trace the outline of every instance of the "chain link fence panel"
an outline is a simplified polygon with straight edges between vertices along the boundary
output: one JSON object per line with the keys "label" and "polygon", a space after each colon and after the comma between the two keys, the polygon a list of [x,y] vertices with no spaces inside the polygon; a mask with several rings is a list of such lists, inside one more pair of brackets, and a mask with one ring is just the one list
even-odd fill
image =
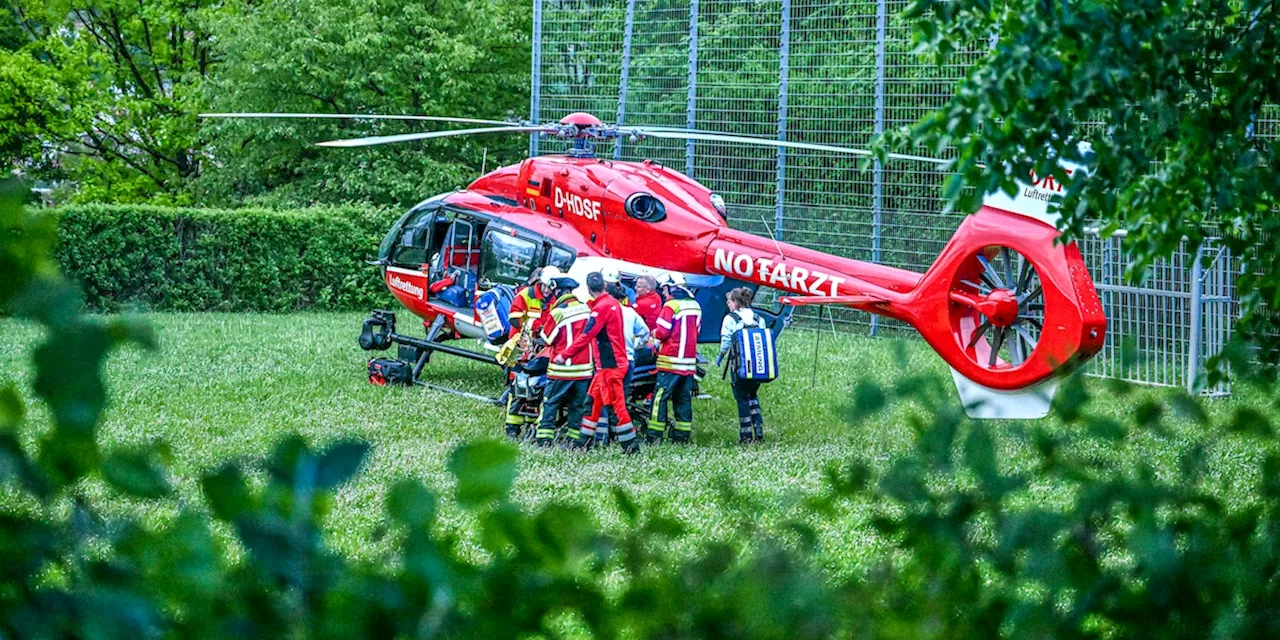
{"label": "chain link fence panel", "polygon": [[[907,126],[944,105],[967,70],[987,53],[992,41],[974,42],[941,67],[913,53],[910,25],[900,17],[908,0],[534,0],[532,121],[551,121],[578,110],[626,124],[677,127],[813,143],[865,148],[881,132]],[[932,167],[906,161],[875,162],[841,154],[706,142],[646,139],[635,143],[620,139],[613,149],[597,149],[600,156],[635,161],[648,159],[681,170],[726,198],[731,226],[837,255],[923,272],[941,251],[963,216],[942,213],[941,186],[948,175]],[[1150,267],[1140,285],[1126,282],[1122,237],[1084,239],[1080,244],[1109,318],[1107,345],[1089,366],[1092,374],[1143,383],[1193,388],[1208,359],[1222,349],[1240,312],[1233,283],[1241,265],[1214,239],[1196,251],[1184,250]],[[797,318],[812,327],[880,333],[904,329],[899,324],[843,307],[821,311],[806,309]],[[1280,129],[1280,110],[1270,106],[1258,115],[1255,135],[1274,138]],[[562,153],[562,143],[532,137],[530,154]],[[1230,391],[1221,385],[1204,391],[1219,394]]]}

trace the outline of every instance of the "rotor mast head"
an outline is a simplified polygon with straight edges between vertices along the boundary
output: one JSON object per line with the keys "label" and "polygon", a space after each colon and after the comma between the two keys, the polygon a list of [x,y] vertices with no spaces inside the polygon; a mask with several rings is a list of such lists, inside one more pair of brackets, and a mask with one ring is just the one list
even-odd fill
{"label": "rotor mast head", "polygon": [[572,140],[571,147],[567,150],[567,155],[576,158],[596,158],[594,144],[591,139],[607,136],[603,122],[592,114],[584,112],[575,112],[567,115],[559,121],[563,131],[562,135]]}
{"label": "rotor mast head", "polygon": [[584,129],[588,127],[598,127],[603,126],[603,122],[592,114],[584,112],[575,112],[567,115],[558,122],[563,125],[574,125]]}

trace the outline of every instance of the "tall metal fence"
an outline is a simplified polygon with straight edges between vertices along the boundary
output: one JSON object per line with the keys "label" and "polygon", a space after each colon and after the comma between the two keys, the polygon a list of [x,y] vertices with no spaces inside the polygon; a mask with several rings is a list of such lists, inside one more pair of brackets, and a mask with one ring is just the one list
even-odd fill
{"label": "tall metal fence", "polygon": [[[621,123],[693,128],[805,142],[864,147],[880,132],[910,125],[947,101],[967,68],[987,53],[991,42],[974,42],[942,68],[912,53],[910,26],[899,17],[908,0],[534,0],[532,121],[552,120],[577,110]],[[901,161],[859,167],[855,158],[835,154],[705,142],[649,139],[636,143],[619,140],[612,154],[620,160],[651,159],[680,169],[726,198],[732,226],[838,255],[922,271],[934,260],[962,218],[942,213],[941,187],[947,175],[929,166]],[[1144,383],[1192,387],[1207,358],[1220,351],[1240,313],[1233,285],[1240,264],[1214,240],[1194,252],[1181,252],[1150,267],[1142,285],[1127,284],[1123,276],[1126,264],[1121,238],[1086,239],[1081,246],[1109,317],[1107,346],[1091,364],[1091,373]],[[876,334],[898,328],[878,317],[839,308],[821,323]],[[530,154],[562,152],[560,146],[531,138]],[[1275,135],[1276,115],[1270,112],[1259,121],[1259,135]]]}

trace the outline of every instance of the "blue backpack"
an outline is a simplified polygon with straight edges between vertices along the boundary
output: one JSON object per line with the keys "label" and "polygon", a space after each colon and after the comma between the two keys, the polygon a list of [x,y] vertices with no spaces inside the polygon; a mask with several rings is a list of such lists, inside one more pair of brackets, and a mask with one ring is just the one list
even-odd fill
{"label": "blue backpack", "polygon": [[494,344],[500,344],[506,340],[510,327],[508,316],[512,301],[511,289],[504,285],[500,285],[476,297],[475,310],[487,338]]}
{"label": "blue backpack", "polygon": [[[745,327],[737,331],[734,337],[730,355],[730,365],[736,378],[764,382],[772,381],[778,377],[778,365],[773,333],[764,326],[763,319],[758,319],[758,325],[754,327]],[[742,320],[735,312],[730,314],[736,319]]]}

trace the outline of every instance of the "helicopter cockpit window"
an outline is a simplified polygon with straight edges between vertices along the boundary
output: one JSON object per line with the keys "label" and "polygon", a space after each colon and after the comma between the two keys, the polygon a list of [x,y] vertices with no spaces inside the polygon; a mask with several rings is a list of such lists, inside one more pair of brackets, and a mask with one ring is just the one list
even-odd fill
{"label": "helicopter cockpit window", "polygon": [[411,215],[405,221],[397,237],[389,248],[390,263],[401,267],[417,269],[427,262],[432,223],[435,212],[425,210]]}
{"label": "helicopter cockpit window", "polygon": [[515,236],[504,230],[492,229],[486,235],[482,244],[481,271],[481,287],[487,287],[499,284],[519,285],[526,281],[536,266],[539,250],[538,244],[528,239]]}
{"label": "helicopter cockpit window", "polygon": [[566,272],[574,261],[576,257],[574,253],[564,248],[557,246],[553,246],[548,256],[547,264],[555,266]]}

